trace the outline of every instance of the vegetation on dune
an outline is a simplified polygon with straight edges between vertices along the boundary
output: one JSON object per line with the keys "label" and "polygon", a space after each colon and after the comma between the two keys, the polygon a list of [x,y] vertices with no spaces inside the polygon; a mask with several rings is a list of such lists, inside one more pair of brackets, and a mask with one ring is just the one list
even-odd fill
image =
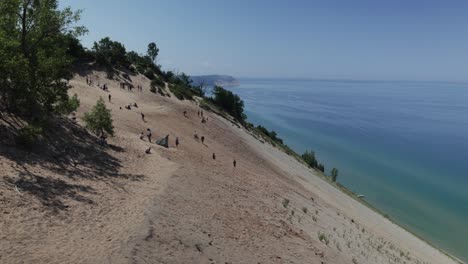
{"label": "vegetation on dune", "polygon": [[87,128],[97,135],[101,135],[105,132],[111,135],[114,135],[114,129],[113,122],[110,110],[106,108],[104,101],[101,97],[96,104],[90,112],[85,113],[83,119],[85,123]]}
{"label": "vegetation on dune", "polygon": [[305,153],[301,155],[301,156],[305,163],[311,167],[316,169],[324,173],[325,169],[324,165],[318,162],[313,151],[306,151]]}
{"label": "vegetation on dune", "polygon": [[0,112],[8,112],[39,125],[50,115],[65,113],[72,111],[71,107],[77,104],[68,102],[69,98],[67,92],[68,88],[67,81],[71,76],[70,66],[74,60],[72,56],[77,50],[70,51],[69,47],[78,44],[72,40],[86,32],[86,28],[74,25],[80,18],[80,11],[74,12],[69,8],[58,10],[58,1],[37,1],[1,0],[0,6]]}
{"label": "vegetation on dune", "polygon": [[331,177],[333,182],[336,182],[338,175],[338,170],[335,168],[334,167],[331,171]]}
{"label": "vegetation on dune", "polygon": [[213,96],[211,100],[218,106],[228,113],[239,122],[244,125],[247,117],[244,113],[244,103],[239,96],[230,91],[223,88],[219,86],[215,86],[213,90]]}

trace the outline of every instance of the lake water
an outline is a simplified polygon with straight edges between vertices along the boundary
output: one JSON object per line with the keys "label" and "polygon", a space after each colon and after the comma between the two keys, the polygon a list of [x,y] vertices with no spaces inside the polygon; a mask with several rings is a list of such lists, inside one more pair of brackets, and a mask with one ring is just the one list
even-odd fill
{"label": "lake water", "polygon": [[241,86],[227,88],[240,95],[244,101],[249,122],[263,125],[276,131],[287,144],[299,153],[303,153],[307,149],[315,151],[318,160],[324,164],[328,175],[333,166],[339,170],[338,181],[356,193],[365,195],[367,201],[390,216],[393,220],[446,251],[468,262],[468,83],[420,82],[299,80],[240,79]]}

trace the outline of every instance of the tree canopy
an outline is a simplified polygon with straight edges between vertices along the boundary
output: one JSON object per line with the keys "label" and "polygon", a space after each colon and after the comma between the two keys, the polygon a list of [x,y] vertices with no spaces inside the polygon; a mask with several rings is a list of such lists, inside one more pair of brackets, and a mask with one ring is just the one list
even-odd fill
{"label": "tree canopy", "polygon": [[85,122],[87,128],[97,135],[101,135],[105,132],[111,135],[115,134],[114,133],[114,129],[113,122],[110,110],[107,109],[105,105],[104,101],[101,97],[96,104],[90,112],[85,113],[83,119]]}
{"label": "tree canopy", "polygon": [[152,42],[148,44],[147,54],[151,59],[154,63],[156,63],[156,59],[159,52],[159,48],[157,46],[154,42]]}
{"label": "tree canopy", "polygon": [[57,0],[40,1],[34,0],[1,0],[0,6],[0,111],[7,111],[31,120],[38,120],[43,119],[50,114],[54,114],[62,103],[68,100],[66,79],[71,78],[70,67],[73,59],[68,49],[70,40],[79,36],[86,32],[86,28],[75,25],[80,17],[80,11],[74,12],[69,8],[59,10]]}
{"label": "tree canopy", "polygon": [[230,91],[223,88],[219,86],[215,86],[213,90],[213,102],[219,106],[227,112],[237,120],[243,123],[245,121],[246,117],[244,113],[244,103],[239,96]]}

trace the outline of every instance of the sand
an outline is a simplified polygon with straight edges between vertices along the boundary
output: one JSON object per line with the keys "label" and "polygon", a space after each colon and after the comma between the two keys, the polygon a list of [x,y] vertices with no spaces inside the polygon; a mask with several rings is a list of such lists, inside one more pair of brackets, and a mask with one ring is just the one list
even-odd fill
{"label": "sand", "polygon": [[[119,82],[106,79],[104,73],[87,69],[74,77],[70,82],[72,94],[77,93],[82,103],[77,115],[78,124],[84,112],[88,111],[100,96],[106,100],[107,107],[112,110],[116,134],[108,140],[110,147],[87,148],[84,144],[93,144],[94,138],[76,126],[63,135],[75,135],[84,146],[71,147],[71,159],[61,160],[64,155],[21,151],[5,143],[0,152],[0,263],[437,263],[455,263],[452,259],[337,189],[301,163],[268,144],[260,142],[243,129],[212,113],[203,111],[209,122],[202,124],[197,114],[200,109],[195,102],[182,101],[149,93],[149,80],[142,76],[130,76],[131,84],[143,86],[144,92],[123,90],[119,88]],[[151,127],[154,139],[170,134],[170,149],[165,149],[137,136]],[[85,74],[96,82],[107,83],[113,102],[107,102],[107,92],[86,84]],[[194,139],[194,131],[205,138],[204,144]],[[128,110],[123,107],[135,101],[139,107]],[[178,148],[173,144],[176,136],[181,140]],[[151,145],[152,154],[145,154],[144,150]],[[139,117],[141,112],[145,114],[146,123]],[[234,158],[238,165],[233,167]]]}

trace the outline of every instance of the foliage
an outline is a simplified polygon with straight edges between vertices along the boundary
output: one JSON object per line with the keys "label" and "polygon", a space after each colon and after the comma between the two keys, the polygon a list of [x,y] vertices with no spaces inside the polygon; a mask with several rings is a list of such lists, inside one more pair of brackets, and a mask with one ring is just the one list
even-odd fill
{"label": "foliage", "polygon": [[274,141],[280,144],[283,144],[283,140],[277,136],[277,134],[274,130],[270,131],[268,131],[268,129],[260,125],[258,125],[257,128],[259,130],[265,135]]}
{"label": "foliage", "polygon": [[111,135],[115,134],[114,133],[114,128],[112,123],[113,121],[111,116],[111,112],[106,107],[103,99],[101,97],[96,104],[90,112],[86,112],[83,119],[85,123],[87,128],[97,135],[101,135],[105,132]]}
{"label": "foliage", "polygon": [[169,87],[170,91],[180,100],[184,100],[187,99],[192,100],[193,98],[193,93],[191,89],[183,86],[179,84],[170,84]]}
{"label": "foliage", "polygon": [[216,105],[220,107],[232,116],[237,120],[242,123],[246,120],[246,116],[244,113],[244,103],[239,96],[219,86],[215,86],[213,90],[213,101]]}
{"label": "foliage", "polygon": [[40,135],[42,135],[43,131],[41,127],[33,125],[28,125],[18,130],[18,133],[15,139],[17,144],[24,147],[31,147],[38,139]]}
{"label": "foliage", "polygon": [[318,162],[313,151],[306,151],[305,153],[301,155],[302,160],[311,167],[316,169],[322,172],[322,174],[325,170],[325,168],[323,164]]}
{"label": "foliage", "polygon": [[323,173],[325,172],[325,168],[323,164],[321,163],[319,163],[317,167],[317,169]]}
{"label": "foliage", "polygon": [[338,176],[338,169],[334,168],[331,170],[331,175],[333,183],[334,181],[335,183]]}
{"label": "foliage", "polygon": [[154,42],[152,42],[148,44],[147,55],[150,59],[151,57],[152,62],[156,63],[156,58],[159,52],[159,48],[157,46]]}
{"label": "foliage", "polygon": [[80,105],[80,102],[77,96],[77,94],[74,94],[73,97],[66,99],[68,100],[62,101],[60,102],[56,109],[58,112],[58,113],[67,115],[77,110]]}
{"label": "foliage", "polygon": [[1,0],[0,5],[0,99],[1,110],[10,112],[29,120],[38,120],[45,119],[48,115],[60,112],[55,108],[68,100],[68,87],[65,80],[71,77],[70,67],[73,60],[72,56],[81,51],[74,39],[87,31],[84,27],[74,26],[80,17],[80,11],[74,12],[69,8],[59,10],[57,0],[41,1],[21,0]]}
{"label": "foliage", "polygon": [[94,42],[93,48],[92,48],[97,63],[103,66],[110,68],[117,66],[122,66],[129,67],[129,62],[126,56],[126,50],[123,44],[116,41],[112,41],[109,37],[105,37],[98,42]]}
{"label": "foliage", "polygon": [[144,76],[151,80],[154,80],[155,79],[155,75],[153,71],[150,69],[146,69],[144,72]]}
{"label": "foliage", "polygon": [[315,153],[312,151],[306,151],[305,153],[301,155],[301,156],[305,163],[309,165],[309,166],[313,168],[317,168],[318,166],[318,161],[316,160]]}

